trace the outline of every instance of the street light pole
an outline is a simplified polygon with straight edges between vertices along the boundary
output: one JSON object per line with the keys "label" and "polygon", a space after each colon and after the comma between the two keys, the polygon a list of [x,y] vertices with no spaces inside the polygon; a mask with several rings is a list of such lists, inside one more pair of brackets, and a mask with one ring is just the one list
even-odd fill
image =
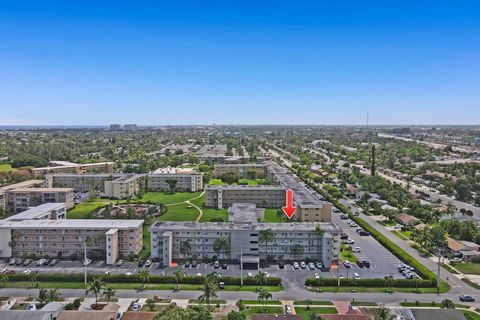
{"label": "street light pole", "polygon": [[84,246],[84,260],[83,262],[84,266],[84,282],[86,286],[87,284],[87,266],[86,262],[87,256],[86,258],[87,254],[87,246],[86,241],[85,239]]}
{"label": "street light pole", "polygon": [[240,258],[240,262],[241,278],[241,286],[243,286],[243,247],[241,247],[240,250],[241,253]]}
{"label": "street light pole", "polygon": [[441,257],[442,253],[441,249],[438,249],[438,261],[437,278],[437,295],[439,295],[440,289],[440,274],[441,270],[440,266],[441,262]]}

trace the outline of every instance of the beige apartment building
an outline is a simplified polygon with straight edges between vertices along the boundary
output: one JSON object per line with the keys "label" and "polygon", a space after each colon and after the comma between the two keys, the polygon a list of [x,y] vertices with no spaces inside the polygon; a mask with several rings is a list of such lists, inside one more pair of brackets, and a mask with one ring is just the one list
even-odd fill
{"label": "beige apartment building", "polygon": [[18,188],[9,190],[6,193],[7,211],[15,213],[19,213],[31,207],[46,203],[65,203],[67,209],[74,208],[74,192],[73,188]]}
{"label": "beige apartment building", "polygon": [[31,171],[35,176],[39,176],[44,175],[51,173],[72,173],[76,174],[95,173],[106,173],[113,174],[115,170],[115,162],[101,162],[99,163],[82,164],[70,163],[66,163],[63,165],[57,165],[53,166],[36,168],[32,168]]}
{"label": "beige apartment building", "polygon": [[126,174],[64,174],[59,173],[55,174],[49,174],[45,176],[45,186],[48,188],[56,187],[57,188],[66,188],[64,187],[72,188],[76,191],[85,192],[92,190],[101,192],[105,192],[105,181],[112,181],[124,176]]}
{"label": "beige apartment building", "polygon": [[[259,211],[254,204],[237,204],[229,210],[229,222],[157,222],[150,228],[151,234],[152,257],[160,259],[163,266],[169,266],[174,262],[183,261],[187,259],[225,259],[239,263],[241,261],[246,269],[257,269],[259,264],[260,260],[267,260],[302,261],[309,259],[313,261],[320,261],[328,270],[334,261],[338,261],[340,228],[334,223],[307,223],[301,222],[287,223],[258,223],[256,219],[264,213]],[[221,237],[226,237],[230,243],[231,249],[229,253],[217,253],[214,249],[214,242]],[[259,242],[260,232],[269,228],[273,232],[274,239],[267,247]],[[179,250],[185,241],[190,243],[191,251],[188,257]],[[317,225],[326,232],[321,237],[315,234]],[[299,252],[294,249],[299,247],[303,249]]]}
{"label": "beige apartment building", "polygon": [[266,164],[253,164],[216,164],[214,168],[213,174],[214,178],[221,178],[222,175],[226,173],[233,173],[237,175],[241,179],[245,178],[256,179],[260,179],[267,178],[268,169]]}
{"label": "beige apartment building", "polygon": [[38,187],[43,186],[44,182],[43,180],[28,180],[22,182],[5,186],[0,188],[0,208],[2,208],[6,210],[7,201],[6,196],[7,191],[13,189],[21,188],[25,188]]}
{"label": "beige apartment building", "polygon": [[164,173],[160,174],[147,174],[147,190],[156,192],[161,191],[171,191],[170,186],[168,182],[170,180],[176,180],[175,191],[190,192],[196,192],[203,189],[203,174],[177,174]]}
{"label": "beige apartment building", "polygon": [[142,175],[129,174],[121,177],[117,179],[109,181],[107,179],[104,183],[105,188],[104,192],[106,197],[116,199],[126,199],[131,198],[137,195],[140,188],[139,180]]}
{"label": "beige apartment building", "polygon": [[119,258],[139,253],[143,245],[143,220],[106,220],[74,219],[70,220],[62,219],[20,219],[14,218],[0,221],[0,257],[5,258],[33,255],[37,257],[77,257],[83,257],[85,246],[87,242],[87,257],[97,259],[105,259],[107,264],[113,264]]}
{"label": "beige apartment building", "polygon": [[252,203],[261,208],[280,208],[286,205],[286,193],[285,188],[278,186],[263,185],[257,186],[233,185],[210,185],[206,187],[205,202],[206,207],[216,208],[220,209],[229,207],[236,203]]}

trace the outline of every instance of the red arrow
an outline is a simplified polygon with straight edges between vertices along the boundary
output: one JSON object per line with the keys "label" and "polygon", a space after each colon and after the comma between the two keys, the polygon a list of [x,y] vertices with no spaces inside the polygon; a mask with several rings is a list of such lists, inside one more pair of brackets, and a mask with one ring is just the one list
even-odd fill
{"label": "red arrow", "polygon": [[296,207],[293,206],[293,190],[290,190],[290,189],[286,191],[286,207],[282,207],[283,211],[289,220],[290,219],[291,219],[294,214],[296,210]]}

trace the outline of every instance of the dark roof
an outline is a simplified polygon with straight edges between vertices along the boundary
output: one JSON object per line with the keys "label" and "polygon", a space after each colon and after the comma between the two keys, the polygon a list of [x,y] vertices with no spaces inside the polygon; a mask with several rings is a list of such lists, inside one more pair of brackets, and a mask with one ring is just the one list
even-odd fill
{"label": "dark roof", "polygon": [[433,319],[438,320],[466,320],[465,316],[461,311],[452,309],[411,309],[415,317],[415,320],[431,320]]}

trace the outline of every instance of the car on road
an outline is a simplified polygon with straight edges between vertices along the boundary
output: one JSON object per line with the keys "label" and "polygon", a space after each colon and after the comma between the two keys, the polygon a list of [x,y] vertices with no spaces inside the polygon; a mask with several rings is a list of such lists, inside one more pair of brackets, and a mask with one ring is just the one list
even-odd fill
{"label": "car on road", "polygon": [[312,262],[311,261],[308,265],[308,268],[311,270],[315,270],[315,264]]}
{"label": "car on road", "polygon": [[22,264],[23,266],[27,266],[33,261],[30,259],[25,259]]}
{"label": "car on road", "polygon": [[293,264],[293,268],[295,269],[299,269],[300,267],[299,263],[298,262],[294,262]]}
{"label": "car on road", "polygon": [[321,262],[316,262],[316,264],[315,264],[317,269],[322,270],[323,268],[323,266]]}
{"label": "car on road", "polygon": [[300,261],[300,265],[301,269],[305,269],[307,267],[306,263],[302,261],[301,263]]}
{"label": "car on road", "polygon": [[360,230],[362,231],[359,231],[359,235],[362,236],[369,236],[370,234],[370,233],[364,230]]}
{"label": "car on road", "polygon": [[120,267],[121,266],[123,265],[124,261],[125,260],[120,259],[116,262],[116,266]]}
{"label": "car on road", "polygon": [[292,309],[290,305],[285,305],[285,314],[289,315],[292,314]]}
{"label": "car on road", "polygon": [[355,243],[353,239],[347,238],[349,239],[343,240],[344,245],[345,244],[354,244]]}
{"label": "car on road", "polygon": [[9,260],[9,264],[10,266],[15,265],[16,260],[17,259],[13,258]]}
{"label": "car on road", "polygon": [[224,289],[225,287],[225,283],[223,282],[219,282],[219,287],[220,289]]}
{"label": "car on road", "polygon": [[466,302],[474,302],[475,300],[472,296],[468,295],[462,295],[464,294],[460,295],[459,299],[461,300],[459,301]]}
{"label": "car on road", "polygon": [[196,268],[197,267],[197,263],[196,260],[193,260],[191,266],[192,268]]}
{"label": "car on road", "polygon": [[25,270],[21,273],[28,275],[32,272],[29,270]]}
{"label": "car on road", "polygon": [[347,268],[351,268],[351,266],[350,262],[346,260],[346,261],[343,262],[344,267]]}
{"label": "car on road", "polygon": [[86,266],[92,263],[92,260],[88,258],[86,259],[84,259],[82,263],[83,266]]}
{"label": "car on road", "polygon": [[341,241],[342,240],[348,239],[348,235],[346,233],[342,233],[340,237]]}
{"label": "car on road", "polygon": [[144,266],[145,267],[150,267],[152,264],[152,260],[146,260]]}
{"label": "car on road", "polygon": [[49,266],[56,266],[54,265],[58,264],[59,260],[57,259],[52,259],[49,264]]}
{"label": "car on road", "polygon": [[214,268],[217,269],[221,266],[220,265],[219,261],[215,261],[213,265]]}
{"label": "car on road", "polygon": [[135,304],[132,304],[131,309],[133,311],[139,311],[141,309],[141,305],[137,303],[133,303]]}
{"label": "car on road", "polygon": [[357,246],[353,247],[352,251],[355,253],[360,253],[361,252],[361,248]]}

